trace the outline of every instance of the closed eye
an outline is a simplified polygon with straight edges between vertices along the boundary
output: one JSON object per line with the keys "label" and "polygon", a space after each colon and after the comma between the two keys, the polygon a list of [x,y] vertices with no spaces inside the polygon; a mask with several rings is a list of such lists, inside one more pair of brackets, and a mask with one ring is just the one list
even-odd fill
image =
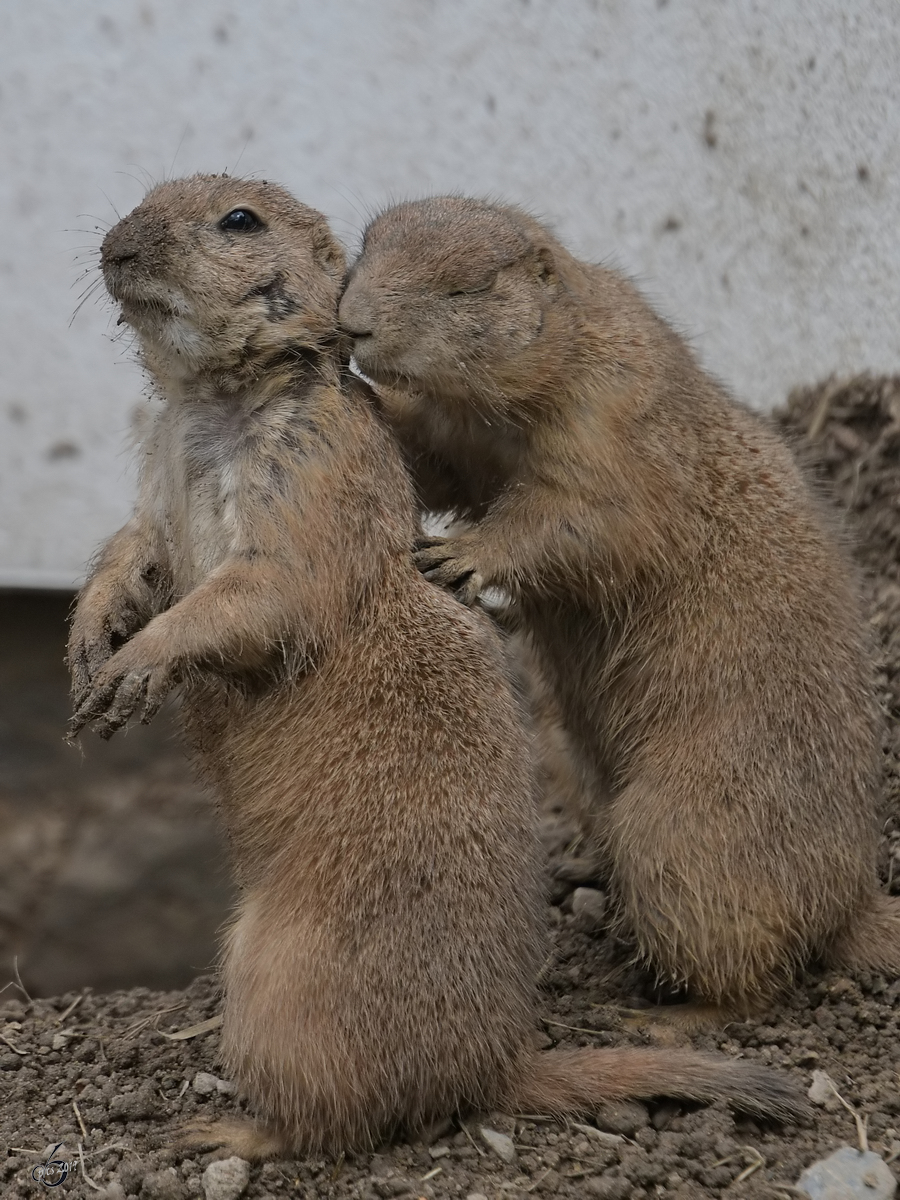
{"label": "closed eye", "polygon": [[475,295],[485,293],[491,290],[496,282],[493,278],[483,283],[475,286],[450,290],[446,293],[448,297],[455,297]]}

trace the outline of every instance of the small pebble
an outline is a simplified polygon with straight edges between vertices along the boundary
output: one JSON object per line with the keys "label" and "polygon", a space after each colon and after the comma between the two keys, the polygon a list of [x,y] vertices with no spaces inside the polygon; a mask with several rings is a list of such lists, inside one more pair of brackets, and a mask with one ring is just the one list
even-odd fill
{"label": "small pebble", "polygon": [[871,1151],[862,1152],[845,1145],[825,1159],[814,1163],[802,1173],[797,1184],[797,1189],[807,1194],[813,1200],[892,1200],[896,1191],[896,1181],[891,1171],[879,1155]]}
{"label": "small pebble", "polygon": [[597,863],[592,859],[581,857],[573,857],[562,860],[558,863],[553,872],[554,878],[578,885],[588,884],[596,880],[598,869]]}
{"label": "small pebble", "polygon": [[638,1129],[646,1127],[649,1123],[649,1117],[647,1109],[642,1105],[636,1102],[621,1101],[623,1102],[609,1102],[598,1109],[594,1118],[598,1126],[603,1130],[630,1138],[633,1138]]}
{"label": "small pebble", "polygon": [[250,1163],[235,1156],[227,1159],[214,1161],[205,1170],[202,1177],[202,1185],[206,1200],[238,1200],[248,1185],[250,1177]]}
{"label": "small pebble", "polygon": [[215,1094],[218,1090],[218,1085],[221,1081],[215,1076],[206,1072],[198,1072],[193,1079],[192,1086],[193,1090],[197,1095],[204,1096],[209,1096]]}
{"label": "small pebble", "polygon": [[135,1091],[118,1094],[113,1096],[109,1105],[109,1114],[112,1119],[123,1120],[144,1120],[151,1116],[158,1106],[158,1097],[152,1083],[144,1083]]}
{"label": "small pebble", "polygon": [[516,1160],[516,1150],[512,1139],[507,1135],[483,1126],[478,1129],[482,1138],[488,1147],[504,1161],[511,1164]]}
{"label": "small pebble", "polygon": [[595,1142],[608,1147],[612,1147],[621,1144],[624,1140],[622,1135],[601,1130],[595,1127],[578,1123],[573,1123],[573,1128],[585,1134]]}
{"label": "small pebble", "polygon": [[838,1111],[841,1107],[832,1078],[827,1072],[817,1069],[812,1072],[812,1082],[807,1093],[808,1097],[812,1103],[831,1112]]}
{"label": "small pebble", "polygon": [[584,887],[577,887],[574,892],[572,898],[572,912],[581,928],[587,930],[598,929],[603,926],[606,912],[606,894],[596,889]]}
{"label": "small pebble", "polygon": [[187,1200],[188,1192],[186,1186],[174,1168],[169,1168],[164,1170],[149,1173],[144,1176],[140,1194],[143,1200]]}

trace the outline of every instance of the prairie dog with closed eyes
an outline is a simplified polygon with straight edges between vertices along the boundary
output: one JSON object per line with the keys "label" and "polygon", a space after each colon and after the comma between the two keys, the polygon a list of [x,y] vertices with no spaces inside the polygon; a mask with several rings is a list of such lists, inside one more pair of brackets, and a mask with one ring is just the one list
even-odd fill
{"label": "prairie dog with closed eyes", "polygon": [[699,366],[687,345],[619,274],[575,259],[545,227],[520,210],[460,197],[438,197],[389,208],[369,225],[338,310],[360,370],[375,384],[384,414],[400,440],[423,504],[473,522],[467,533],[422,548],[417,562],[434,582],[451,585],[467,603],[489,584],[504,589],[553,686],[566,726],[597,779],[597,839],[624,921],[643,957],[664,981],[687,989],[695,1004],[669,1010],[685,1026],[730,1020],[762,1009],[802,962],[821,956],[838,966],[900,972],[900,904],[876,890],[874,792],[878,744],[864,622],[852,577],[824,516],[786,447],[763,421],[730,398]]}

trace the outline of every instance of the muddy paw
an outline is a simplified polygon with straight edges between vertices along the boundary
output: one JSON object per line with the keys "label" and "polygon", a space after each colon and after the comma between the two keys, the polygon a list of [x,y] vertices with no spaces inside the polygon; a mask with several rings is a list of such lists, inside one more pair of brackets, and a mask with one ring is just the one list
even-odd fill
{"label": "muddy paw", "polygon": [[67,661],[71,677],[73,699],[77,707],[81,705],[87,697],[92,682],[116,651],[133,634],[137,621],[136,614],[124,607],[119,610],[94,614],[77,609],[67,650]]}
{"label": "muddy paw", "polygon": [[69,724],[68,737],[72,739],[87,725],[91,725],[100,736],[107,739],[125,724],[134,713],[140,709],[142,722],[148,723],[159,709],[163,701],[176,682],[173,663],[155,660],[144,651],[143,635],[139,634],[112,657],[97,674],[77,708]]}

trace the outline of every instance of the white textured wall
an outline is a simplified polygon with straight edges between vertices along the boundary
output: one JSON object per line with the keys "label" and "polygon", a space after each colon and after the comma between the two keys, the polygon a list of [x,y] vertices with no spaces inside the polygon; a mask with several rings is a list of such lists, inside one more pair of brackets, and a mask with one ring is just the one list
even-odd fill
{"label": "white textured wall", "polygon": [[283,182],[329,215],[352,246],[368,212],[391,199],[451,189],[521,201],[551,219],[580,254],[621,264],[694,341],[707,364],[743,397],[763,407],[781,399],[791,385],[836,372],[900,369],[900,5],[894,0],[409,0],[3,0],[0,73],[0,583],[70,585],[97,543],[125,518],[132,495],[126,434],[143,386],[101,304],[88,302],[73,321],[77,247],[97,248],[96,229],[139,202],[147,180],[198,170],[257,172]]}

